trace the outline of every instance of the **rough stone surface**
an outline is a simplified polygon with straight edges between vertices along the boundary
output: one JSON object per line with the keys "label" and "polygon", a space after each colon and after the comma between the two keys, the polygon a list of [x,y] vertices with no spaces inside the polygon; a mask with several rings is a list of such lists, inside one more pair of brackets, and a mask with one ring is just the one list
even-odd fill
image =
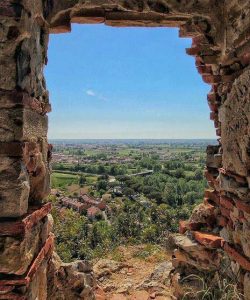
{"label": "rough stone surface", "polygon": [[48,276],[48,289],[49,299],[53,300],[57,300],[80,299],[94,299],[94,291],[96,287],[96,283],[92,271],[92,267],[86,262],[82,261],[78,261],[71,263],[66,264],[62,262],[55,252],[52,258],[49,263]]}
{"label": "rough stone surface", "polygon": [[32,261],[38,253],[42,245],[44,244],[51,229],[51,222],[46,215],[46,217],[43,220],[29,230],[26,231],[23,237],[15,236],[16,237],[8,236],[0,236],[1,249],[0,252],[0,273],[12,274],[19,275],[23,275],[27,270]]}
{"label": "rough stone surface", "polygon": [[231,171],[242,176],[247,176],[250,168],[250,89],[249,85],[250,77],[250,70],[248,67],[234,82],[231,90],[219,111],[219,117],[221,124],[222,133],[221,137],[223,145],[223,167],[227,170]]}
{"label": "rough stone surface", "polygon": [[[192,46],[186,50],[187,54],[195,57],[195,64],[204,81],[212,86],[207,98],[210,114],[218,139],[218,145],[208,146],[205,175],[210,189],[205,192],[204,203],[195,209],[190,219],[180,225],[180,230],[185,235],[177,235],[172,241],[177,248],[174,254],[173,264],[175,268],[172,279],[178,298],[183,293],[182,278],[193,273],[201,275],[200,270],[212,272],[221,269],[221,257],[231,260],[231,272],[239,274],[239,288],[244,287],[245,298],[249,300],[249,269],[250,179],[250,92],[249,88],[250,72],[250,12],[248,0],[217,1],[211,0],[192,0],[188,1],[170,0],[142,0],[138,1],[122,0],[90,0],[86,1],[74,0],[67,1],[47,0],[6,0],[0,2],[0,228],[2,223],[25,215],[30,207],[42,202],[49,192],[49,187],[51,148],[47,143],[47,118],[46,113],[50,111],[49,96],[43,74],[44,66],[47,62],[47,50],[49,33],[71,32],[71,23],[102,23],[113,26],[154,26],[179,27],[179,36],[192,38]],[[43,242],[48,236],[51,225],[47,216],[26,230],[24,236],[1,236],[0,266],[1,278],[6,273],[6,281],[2,281],[2,291],[11,299],[15,299],[15,288],[10,288],[9,273],[21,274],[31,266],[32,259],[43,262],[30,267],[35,273],[22,293],[30,299],[92,299],[94,282],[91,270],[80,271],[82,263],[63,265],[57,258],[43,257]],[[12,281],[11,286],[27,284],[27,280],[21,276],[18,280]],[[222,250],[212,246],[221,241],[221,236],[224,240]],[[203,238],[211,235],[213,232],[214,239]],[[202,231],[203,237],[199,234],[192,231]]]}
{"label": "rough stone surface", "polygon": [[28,209],[28,199],[30,190],[28,174],[21,159],[3,156],[0,155],[0,217],[18,217],[25,214]]}

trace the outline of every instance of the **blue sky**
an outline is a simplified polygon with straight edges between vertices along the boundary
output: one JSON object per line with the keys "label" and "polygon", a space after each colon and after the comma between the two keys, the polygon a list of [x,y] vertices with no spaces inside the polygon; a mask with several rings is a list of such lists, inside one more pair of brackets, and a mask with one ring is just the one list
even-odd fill
{"label": "blue sky", "polygon": [[185,54],[185,48],[190,47],[191,40],[178,38],[178,29],[168,28],[115,28],[102,25],[73,25],[71,34],[65,34],[51,35],[48,54],[49,62],[45,70],[47,86],[50,92],[50,100],[52,104],[52,111],[49,115],[49,138],[215,138],[213,124],[209,119],[209,111],[205,96],[211,88],[203,82],[195,67],[194,58]]}

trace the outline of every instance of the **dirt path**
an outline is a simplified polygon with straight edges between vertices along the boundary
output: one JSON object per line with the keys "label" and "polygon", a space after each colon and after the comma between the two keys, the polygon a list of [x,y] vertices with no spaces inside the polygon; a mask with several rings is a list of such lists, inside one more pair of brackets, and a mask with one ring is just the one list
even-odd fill
{"label": "dirt path", "polygon": [[97,275],[100,288],[97,294],[97,300],[147,300],[151,299],[160,300],[168,300],[173,299],[171,290],[169,286],[169,280],[168,276],[172,267],[170,261],[171,257],[171,253],[159,247],[146,245],[139,245],[135,246],[119,247],[115,253],[111,253],[106,259],[102,259],[97,262],[94,267],[94,270]]}

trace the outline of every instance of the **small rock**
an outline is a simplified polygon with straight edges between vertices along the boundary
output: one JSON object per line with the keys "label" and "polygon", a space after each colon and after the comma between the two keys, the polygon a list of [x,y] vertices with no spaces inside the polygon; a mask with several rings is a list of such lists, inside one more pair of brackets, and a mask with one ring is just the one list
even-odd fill
{"label": "small rock", "polygon": [[150,295],[149,294],[148,292],[143,290],[144,291],[137,291],[132,294],[130,299],[133,300],[148,300]]}
{"label": "small rock", "polygon": [[109,299],[112,300],[127,300],[127,299],[124,295],[120,294],[115,294]]}

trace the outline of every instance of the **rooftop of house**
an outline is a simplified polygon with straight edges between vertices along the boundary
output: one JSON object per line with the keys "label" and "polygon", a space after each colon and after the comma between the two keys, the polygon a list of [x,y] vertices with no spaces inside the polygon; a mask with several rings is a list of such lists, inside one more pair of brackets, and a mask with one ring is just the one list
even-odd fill
{"label": "rooftop of house", "polygon": [[90,207],[87,211],[87,213],[88,217],[96,216],[96,215],[101,213],[101,210],[98,208],[94,206]]}
{"label": "rooftop of house", "polygon": [[79,208],[83,208],[84,206],[85,205],[77,200],[78,199],[73,198],[65,197],[61,199],[62,203],[65,205],[69,205]]}
{"label": "rooftop of house", "polygon": [[83,202],[95,205],[97,205],[101,202],[100,201],[99,199],[96,199],[86,194],[82,194],[80,197],[80,198]]}

